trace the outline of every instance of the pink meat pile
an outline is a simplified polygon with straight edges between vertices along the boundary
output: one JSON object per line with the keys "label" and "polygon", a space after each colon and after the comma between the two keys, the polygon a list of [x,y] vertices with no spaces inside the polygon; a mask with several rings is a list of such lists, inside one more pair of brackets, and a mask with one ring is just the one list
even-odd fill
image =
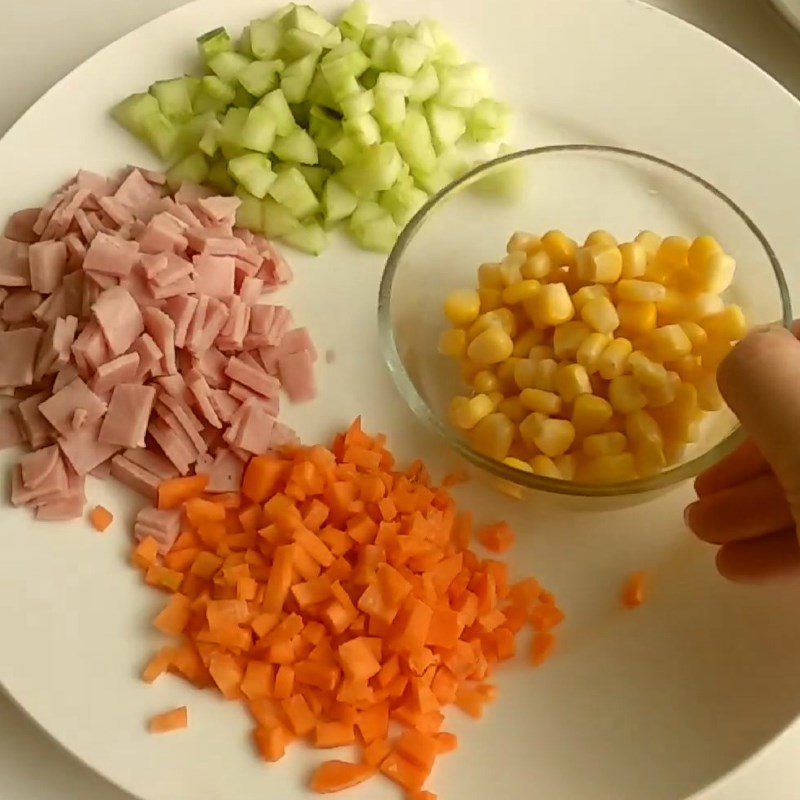
{"label": "pink meat pile", "polygon": [[12,215],[0,240],[0,390],[5,404],[0,412],[0,448],[26,442],[32,449],[13,470],[12,503],[33,507],[39,519],[67,519],[82,515],[85,475],[113,476],[153,500],[160,481],[193,471],[210,474],[209,491],[224,491],[239,487],[243,466],[250,457],[296,441],[295,433],[277,420],[280,388],[296,403],[315,396],[313,369],[316,353],[306,329],[293,327],[288,308],[268,303],[266,295],[292,279],[283,257],[266,239],[234,226],[238,198],[216,196],[201,187],[185,184],[173,195],[166,190],[163,174],[133,168],[117,180],[82,171],[41,209],[27,209]]}

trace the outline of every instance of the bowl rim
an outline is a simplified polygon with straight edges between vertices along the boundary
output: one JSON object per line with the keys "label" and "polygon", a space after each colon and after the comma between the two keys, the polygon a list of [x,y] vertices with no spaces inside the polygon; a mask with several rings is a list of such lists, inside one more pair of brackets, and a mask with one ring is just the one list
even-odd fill
{"label": "bowl rim", "polygon": [[572,143],[529,148],[505,154],[480,164],[433,195],[405,226],[388,256],[379,287],[378,304],[378,331],[382,354],[397,389],[414,414],[430,431],[436,434],[468,461],[501,480],[525,488],[566,495],[593,497],[632,495],[666,488],[695,476],[734,450],[746,438],[743,429],[737,424],[729,434],[712,448],[696,457],[654,475],[618,483],[597,484],[550,478],[531,474],[490,458],[473,449],[446,424],[428,405],[410,378],[400,357],[391,322],[391,298],[393,284],[403,255],[418,230],[431,212],[451,195],[495,168],[522,159],[557,153],[605,153],[656,164],[691,180],[725,203],[742,221],[763,247],[772,268],[781,300],[782,319],[775,323],[790,327],[792,319],[791,302],[785,277],[779,261],[770,243],[748,214],[731,198],[708,181],[689,170],[665,159],[642,151],[610,145]]}

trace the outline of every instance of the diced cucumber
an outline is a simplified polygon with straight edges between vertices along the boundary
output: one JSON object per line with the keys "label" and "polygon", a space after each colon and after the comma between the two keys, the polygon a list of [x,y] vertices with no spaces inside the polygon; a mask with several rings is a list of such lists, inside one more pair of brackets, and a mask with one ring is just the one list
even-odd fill
{"label": "diced cucumber", "polygon": [[168,160],[174,152],[179,132],[178,127],[161,112],[157,111],[148,115],[141,120],[141,136],[162,159]]}
{"label": "diced cucumber", "polygon": [[222,80],[231,83],[235,81],[240,73],[245,69],[251,60],[246,56],[233,51],[223,51],[211,57],[208,62],[209,69]]}
{"label": "diced cucumber", "polygon": [[281,54],[289,61],[297,59],[311,53],[320,53],[323,48],[323,42],[322,37],[317,34],[301,29],[290,29],[284,35],[282,41]]}
{"label": "diced cucumber", "polygon": [[202,78],[193,102],[195,113],[210,112],[222,112],[233,102],[235,95],[235,89],[214,75],[209,75]]}
{"label": "diced cucumber", "polygon": [[241,201],[236,213],[236,224],[241,227],[256,231],[261,231],[263,226],[263,210],[262,201],[251,194],[241,187],[237,187],[234,193]]}
{"label": "diced cucumber", "polygon": [[215,160],[210,164],[206,183],[217,191],[222,194],[229,195],[233,194],[236,188],[236,183],[228,172],[226,160]]}
{"label": "diced cucumber", "polygon": [[409,77],[415,76],[426,62],[430,53],[430,48],[422,42],[410,37],[398,37],[392,41],[390,49],[390,60],[391,68],[400,74]]}
{"label": "diced cucumber", "polygon": [[370,67],[360,76],[359,81],[362,87],[367,90],[373,89],[376,86],[379,75],[378,71],[371,67]]}
{"label": "diced cucumber", "polygon": [[337,105],[336,100],[324,76],[321,71],[317,71],[314,76],[306,97],[307,101],[313,105],[322,106],[333,108]]}
{"label": "diced cucumber", "polygon": [[[331,173],[328,169],[318,166],[312,165],[300,164],[296,167],[301,173],[316,196],[320,197],[322,193],[324,185]],[[285,165],[288,167],[291,165]]]}
{"label": "diced cucumber", "polygon": [[334,26],[309,6],[305,5],[295,5],[292,9],[282,20],[286,28],[297,28],[317,35],[323,37],[328,34]]}
{"label": "diced cucumber", "polygon": [[403,163],[397,148],[392,142],[384,142],[365,149],[360,156],[341,170],[338,176],[343,184],[361,198],[369,197],[376,192],[384,191],[392,186],[398,178],[401,172]]}
{"label": "diced cucumber", "polygon": [[244,55],[252,58],[253,56],[250,31],[250,25],[244,27],[237,43],[236,50]]}
{"label": "diced cucumber", "polygon": [[230,107],[222,120],[222,128],[218,134],[218,141],[221,145],[228,144],[238,147],[242,147],[242,131],[249,115],[249,110],[234,107]]}
{"label": "diced cucumber", "polygon": [[207,162],[204,156],[200,152],[195,152],[173,165],[166,173],[167,183],[172,190],[177,190],[183,182],[189,182],[198,184],[202,184],[206,179],[209,171]]}
{"label": "diced cucumber", "polygon": [[335,142],[329,149],[332,154],[344,165],[350,164],[357,160],[363,153],[363,146],[353,137],[348,135],[342,131]]}
{"label": "diced cucumber", "polygon": [[275,122],[276,134],[283,136],[288,135],[293,129],[296,123],[292,112],[285,96],[282,90],[279,88],[268,93],[259,101],[258,105],[271,113]]}
{"label": "diced cucumber", "polygon": [[224,27],[218,27],[203,34],[197,38],[197,44],[203,62],[207,64],[210,59],[219,53],[233,50],[233,42]]}
{"label": "diced cucumber", "polygon": [[296,217],[286,208],[267,195],[262,202],[262,218],[261,229],[265,236],[272,238],[280,237],[297,228],[300,224]]}
{"label": "diced cucumber", "polygon": [[381,91],[394,92],[398,92],[407,98],[413,87],[414,83],[412,79],[406,76],[391,72],[384,72],[379,75],[375,88]]}
{"label": "diced cucumber", "polygon": [[250,24],[250,48],[254,56],[259,59],[266,60],[276,59],[281,46],[282,34],[281,26],[268,20],[253,20]]}
{"label": "diced cucumber", "polygon": [[210,124],[217,120],[211,111],[206,113],[191,117],[183,123],[179,123],[176,127],[176,134],[171,156],[173,158],[179,160],[198,150],[200,142]]}
{"label": "diced cucumber", "polygon": [[418,107],[409,107],[404,121],[396,137],[397,148],[403,158],[414,171],[429,172],[435,169],[437,156],[433,144],[430,129],[424,115]]}
{"label": "diced cucumber", "polygon": [[388,33],[388,27],[377,23],[368,23],[365,28],[361,43],[362,48],[367,55],[371,55],[369,48],[376,38],[386,37]]}
{"label": "diced cucumber", "polygon": [[219,150],[222,158],[228,160],[247,154],[247,150],[239,145],[234,145],[228,142],[223,141],[219,141]]}
{"label": "diced cucumber", "polygon": [[319,206],[317,199],[301,172],[295,168],[290,168],[280,173],[269,188],[269,194],[272,198],[285,207],[298,219],[302,219],[316,212]]}
{"label": "diced cucumber", "polygon": [[392,216],[396,224],[402,228],[427,201],[428,197],[427,193],[417,187],[412,178],[400,179],[389,189],[380,195],[379,202]]}
{"label": "diced cucumber", "polygon": [[218,137],[222,129],[221,123],[218,120],[214,119],[207,124],[204,132],[198,144],[199,149],[207,156],[212,157],[216,154],[219,144]]}
{"label": "diced cucumber", "polygon": [[228,160],[228,170],[238,184],[242,186],[249,192],[260,199],[264,197],[277,179],[276,174],[272,169],[270,160],[264,155],[260,153],[250,153]]}
{"label": "diced cucumber", "polygon": [[482,66],[474,63],[468,63],[448,66],[440,66],[438,70],[440,85],[437,101],[442,104],[462,108],[470,108],[488,94],[488,75]]}
{"label": "diced cucumber", "polygon": [[337,27],[332,27],[328,34],[322,37],[322,43],[323,49],[330,49],[334,48],[340,44],[342,40],[342,35],[340,31]]}
{"label": "diced cucumber", "polygon": [[267,19],[267,21],[273,24],[281,23],[280,24],[282,28],[286,26],[288,15],[295,9],[295,3],[291,2],[286,4],[270,15]]}
{"label": "diced cucumber", "polygon": [[324,107],[312,106],[310,111],[309,124],[309,132],[317,145],[317,147],[323,151],[328,150],[337,143],[342,133],[341,123]]}
{"label": "diced cucumber", "polygon": [[436,103],[429,103],[426,109],[428,121],[434,145],[438,153],[442,153],[454,145],[464,134],[467,128],[464,116],[461,110],[447,106],[440,105]]}
{"label": "diced cucumber", "polygon": [[346,118],[343,122],[342,127],[345,134],[349,135],[357,141],[361,146],[369,146],[381,142],[381,132],[379,124],[369,113],[356,117]]}
{"label": "diced cucumber", "polygon": [[317,147],[310,135],[303,129],[298,126],[287,136],[277,138],[274,144],[273,151],[276,156],[285,161],[294,162],[302,164],[313,165],[318,163],[318,154]]}
{"label": "diced cucumber", "polygon": [[362,42],[368,21],[369,8],[365,0],[355,0],[351,4],[345,11],[340,18],[338,26],[343,37],[354,41],[359,44]]}
{"label": "diced cucumber", "polygon": [[382,253],[389,252],[396,241],[399,231],[391,215],[376,203],[369,201],[362,201],[351,216],[349,227],[351,233],[360,246],[366,249]]}
{"label": "diced cucumber", "polygon": [[356,77],[363,72],[358,64],[354,66],[353,61],[348,55],[331,61],[323,61],[321,65],[321,71],[330,87],[334,97],[338,100],[361,90]]}
{"label": "diced cucumber", "polygon": [[468,133],[474,141],[479,142],[494,141],[503,136],[507,131],[509,119],[509,111],[505,104],[489,98],[483,98],[469,112],[466,125]]}
{"label": "diced cucumber", "polygon": [[391,69],[391,39],[386,35],[381,35],[364,45],[365,51],[369,55],[371,64],[374,68],[380,72]]}
{"label": "diced cucumber", "polygon": [[146,117],[159,112],[159,104],[155,97],[148,93],[136,93],[127,97],[116,105],[111,112],[113,118],[130,132],[140,137],[144,135],[143,121]]}
{"label": "diced cucumber", "polygon": [[318,54],[312,53],[289,64],[284,70],[281,81],[281,88],[288,103],[301,103],[305,98],[314,75],[318,59]]}
{"label": "diced cucumber", "polygon": [[412,102],[423,103],[436,95],[439,90],[439,79],[435,67],[431,62],[422,67],[415,77],[413,85],[409,93],[409,100]]}
{"label": "diced cucumber", "polygon": [[345,219],[351,215],[358,204],[358,199],[355,194],[342,184],[334,175],[325,184],[322,194],[322,209],[326,223],[334,223]]}
{"label": "diced cucumber", "polygon": [[346,38],[345,40],[325,54],[322,61],[323,64],[330,64],[336,61],[341,61],[343,69],[358,77],[364,73],[370,66],[370,59],[359,47],[356,43]]}
{"label": "diced cucumber", "polygon": [[412,37],[415,33],[415,26],[404,20],[394,20],[388,28],[387,35],[392,39],[403,37]]}
{"label": "diced cucumber", "polygon": [[250,109],[256,105],[258,99],[249,93],[240,83],[235,86],[235,94],[233,104],[236,107],[246,109]]}
{"label": "diced cucumber", "polygon": [[158,81],[150,86],[150,92],[157,100],[161,111],[171,119],[180,121],[192,116],[192,104],[187,80],[181,77],[169,80]]}
{"label": "diced cucumber", "polygon": [[407,110],[405,97],[401,92],[390,90],[376,86],[374,90],[375,106],[373,114],[386,134],[394,134],[399,130],[405,119]]}
{"label": "diced cucumber", "polygon": [[326,234],[317,221],[312,221],[300,225],[300,226],[288,232],[281,237],[285,243],[297,249],[315,256],[319,255],[324,249],[326,241]]}
{"label": "diced cucumber", "polygon": [[338,102],[344,117],[358,117],[371,111],[375,105],[373,90],[360,90],[343,98]]}
{"label": "diced cucumber", "polygon": [[280,60],[265,61],[257,60],[252,62],[239,73],[238,80],[249,94],[259,98],[268,92],[276,88],[279,82],[279,74],[284,66],[284,62]]}
{"label": "diced cucumber", "polygon": [[244,148],[266,154],[272,150],[276,139],[276,127],[273,115],[261,106],[257,106],[249,110],[247,117],[242,127],[239,142]]}
{"label": "diced cucumber", "polygon": [[[483,175],[473,179],[469,187],[481,194],[500,199],[516,200],[523,194],[526,183],[526,169],[523,161],[518,159],[494,168]],[[500,145],[497,156],[506,155],[514,150],[507,145]]]}

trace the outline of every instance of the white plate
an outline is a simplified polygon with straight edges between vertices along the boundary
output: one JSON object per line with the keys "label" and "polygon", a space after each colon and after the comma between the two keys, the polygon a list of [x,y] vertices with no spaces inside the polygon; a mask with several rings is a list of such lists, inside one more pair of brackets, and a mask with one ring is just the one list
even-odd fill
{"label": "white plate", "polygon": [[[714,572],[712,552],[684,531],[681,515],[690,487],[679,488],[649,505],[598,515],[569,511],[543,497],[523,507],[474,485],[460,495],[484,518],[507,517],[520,533],[513,559],[516,574],[534,573],[556,591],[568,615],[558,657],[536,671],[521,661],[499,671],[500,698],[480,725],[453,713],[447,724],[462,740],[458,753],[441,761],[430,785],[441,797],[576,800],[673,800],[699,790],[748,758],[800,713],[800,628],[797,624],[798,587],[741,588],[724,583]],[[796,194],[800,181],[800,153],[785,132],[800,129],[800,105],[764,73],[716,41],[668,15],[629,0],[505,0],[464,6],[456,0],[387,0],[379,5],[382,20],[430,15],[442,20],[470,55],[490,65],[498,90],[519,110],[519,144],[598,140],[653,152],[697,171],[738,201],[764,230],[784,264],[793,264],[800,249]],[[113,529],[101,537],[82,524],[35,524],[24,511],[2,510],[3,555],[0,561],[0,606],[3,612],[0,682],[48,732],[104,776],[146,800],[230,800],[254,797],[301,798],[310,766],[323,756],[296,748],[277,766],[264,766],[250,751],[246,714],[237,706],[168,678],[146,687],[136,676],[158,639],[148,622],[161,599],[127,563],[129,544],[125,523],[135,501],[113,486],[91,484],[89,494],[118,512]],[[39,101],[0,143],[0,215],[37,202],[80,167],[109,171],[127,162],[155,162],[103,114],[115,101],[157,78],[180,73],[192,65],[194,36],[222,22],[234,30],[265,10],[264,0],[198,1],[137,30],[83,64]],[[369,429],[386,431],[400,456],[423,455],[438,469],[449,456],[425,436],[395,393],[379,357],[374,313],[382,260],[336,239],[319,261],[294,257],[298,280],[288,295],[297,320],[310,324],[320,348],[335,350],[335,363],[321,367],[321,398],[286,415],[308,441],[324,438],[361,412]],[[642,567],[654,572],[650,599],[636,614],[620,611],[617,596],[625,574]],[[192,726],[180,734],[152,738],[143,723],[153,712],[188,703]],[[397,797],[395,787],[374,780],[347,796],[375,800]],[[794,270],[789,278],[796,298],[800,275]],[[753,125],[753,108],[771,125]],[[334,2],[319,2],[322,11],[336,10]]]}
{"label": "white plate", "polygon": [[770,0],[776,9],[787,19],[798,32],[800,32],[800,0]]}

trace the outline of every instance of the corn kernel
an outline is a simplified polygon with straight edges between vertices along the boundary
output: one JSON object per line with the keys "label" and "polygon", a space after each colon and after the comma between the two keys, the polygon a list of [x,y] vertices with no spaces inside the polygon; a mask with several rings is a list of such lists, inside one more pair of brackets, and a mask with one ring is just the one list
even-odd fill
{"label": "corn kernel", "polygon": [[683,460],[686,448],[686,442],[674,439],[670,439],[665,442],[663,450],[666,462],[669,465],[677,463]]}
{"label": "corn kernel", "polygon": [[611,284],[619,280],[622,269],[622,256],[620,250],[615,244],[598,244],[587,247],[581,248],[576,252],[576,275],[580,281],[588,283]]}
{"label": "corn kernel", "polygon": [[518,390],[515,375],[516,369],[519,362],[523,360],[512,356],[496,367],[496,375],[500,384],[500,389],[507,394],[516,394]]}
{"label": "corn kernel", "polygon": [[589,233],[585,240],[584,245],[586,247],[590,247],[596,245],[616,247],[618,243],[615,237],[609,232],[605,230],[596,230]]}
{"label": "corn kernel", "polygon": [[587,435],[601,431],[613,416],[613,410],[611,404],[604,398],[590,394],[584,394],[575,399],[572,412],[571,421],[578,435]]}
{"label": "corn kernel", "polygon": [[517,322],[512,312],[507,308],[498,308],[498,309],[482,314],[477,318],[467,330],[467,338],[470,342],[480,334],[492,327],[498,327],[505,331],[509,336],[513,337],[516,333]]}
{"label": "corn kernel", "polygon": [[473,388],[477,393],[486,394],[497,391],[500,387],[500,383],[496,375],[489,370],[480,370],[474,377],[472,381]]}
{"label": "corn kernel", "polygon": [[723,253],[723,249],[716,239],[709,235],[703,235],[694,239],[689,248],[687,255],[687,260],[690,270],[694,271],[702,268],[712,256]]}
{"label": "corn kernel", "polygon": [[534,472],[532,465],[526,461],[515,457],[506,457],[502,462],[507,466],[531,474]]}
{"label": "corn kernel", "polygon": [[640,476],[644,477],[658,473],[667,466],[667,460],[662,445],[654,442],[646,442],[635,447],[633,452],[637,471]]}
{"label": "corn kernel", "polygon": [[579,480],[589,483],[615,483],[633,480],[637,477],[635,460],[633,454],[628,452],[612,455],[603,455],[592,458],[588,458],[580,464],[577,474]]}
{"label": "corn kernel", "polygon": [[550,358],[545,358],[534,361],[534,367],[533,380],[531,388],[535,388],[545,391],[556,391],[556,377],[559,367],[556,361]]}
{"label": "corn kernel", "polygon": [[556,373],[555,380],[556,389],[564,401],[568,403],[572,402],[578,395],[592,393],[592,388],[588,374],[583,366],[579,364],[566,364],[559,367]]}
{"label": "corn kernel", "polygon": [[532,280],[521,280],[509,286],[503,290],[502,297],[503,302],[512,305],[524,302],[533,298],[540,291],[541,285],[539,281],[531,279]]}
{"label": "corn kernel", "polygon": [[561,360],[571,359],[575,358],[578,349],[581,344],[591,332],[590,328],[585,322],[577,321],[570,321],[555,328],[553,335],[553,349],[557,358]]}
{"label": "corn kernel", "polygon": [[717,294],[706,292],[684,296],[680,308],[681,314],[680,319],[688,320],[699,321],[708,316],[718,313],[724,309],[725,305],[721,297]]}
{"label": "corn kernel", "polygon": [[554,267],[553,261],[547,252],[543,249],[530,254],[520,269],[521,277],[526,280],[533,279],[543,279],[553,271]]}
{"label": "corn kernel", "polygon": [[679,375],[682,381],[693,382],[699,378],[702,369],[700,356],[696,355],[688,355],[670,362],[671,369]]}
{"label": "corn kernel", "polygon": [[528,353],[528,358],[533,361],[548,359],[554,359],[555,355],[553,348],[548,345],[541,344],[532,347]]}
{"label": "corn kernel", "polygon": [[577,459],[575,455],[566,453],[553,459],[553,462],[558,470],[562,479],[567,480],[574,480],[577,467]]}
{"label": "corn kernel", "polygon": [[740,306],[733,304],[727,306],[721,311],[701,319],[700,323],[709,336],[732,341],[737,341],[743,338],[747,330],[746,318]]}
{"label": "corn kernel", "polygon": [[680,322],[686,318],[685,310],[687,295],[673,288],[668,288],[665,292],[664,296],[656,302],[657,314],[657,325],[661,326]]}
{"label": "corn kernel", "polygon": [[697,391],[697,395],[698,405],[701,410],[710,412],[720,410],[725,407],[725,402],[720,392],[718,387],[715,373],[703,372],[695,384]]}
{"label": "corn kernel", "polygon": [[553,460],[547,456],[543,455],[537,455],[530,461],[531,470],[535,475],[555,479],[563,479],[563,476]]}
{"label": "corn kernel", "polygon": [[477,292],[469,290],[459,290],[451,293],[447,296],[444,302],[444,312],[449,321],[455,326],[464,327],[472,323],[478,316],[480,312],[480,298]]}
{"label": "corn kernel", "polygon": [[583,340],[578,349],[576,355],[576,361],[586,369],[590,376],[597,371],[600,357],[610,341],[610,337],[605,334],[597,332],[592,332]]}
{"label": "corn kernel", "polygon": [[620,301],[616,307],[620,322],[619,330],[627,336],[633,336],[647,333],[655,328],[657,324],[657,309],[655,303],[649,302],[640,302]]}
{"label": "corn kernel", "polygon": [[732,350],[733,346],[729,341],[711,338],[702,346],[697,350],[701,360],[702,369],[709,371],[715,371]]}
{"label": "corn kernel", "polygon": [[533,361],[523,358],[516,363],[514,371],[514,380],[517,387],[522,390],[532,387],[535,374],[535,366]]}
{"label": "corn kernel", "polygon": [[677,236],[669,236],[662,240],[654,259],[669,270],[674,270],[686,266],[688,262],[688,255],[691,243],[685,237]]}
{"label": "corn kernel", "polygon": [[573,264],[577,247],[576,243],[562,232],[558,230],[551,230],[544,234],[542,238],[542,247],[547,252],[555,266],[561,266]]}
{"label": "corn kernel", "polygon": [[497,407],[497,411],[503,413],[513,422],[518,424],[528,415],[529,411],[522,403],[518,394],[514,396],[506,397]]}
{"label": "corn kernel", "polygon": [[638,446],[648,443],[654,443],[660,446],[663,442],[663,436],[660,428],[657,422],[650,414],[643,410],[639,410],[627,415],[625,419],[625,430],[627,437],[633,445]]}
{"label": "corn kernel", "polygon": [[551,416],[557,415],[562,410],[562,399],[559,394],[538,389],[532,388],[526,388],[520,393],[519,398],[523,406],[530,411],[537,412]]}
{"label": "corn kernel", "polygon": [[520,437],[524,443],[530,447],[535,448],[534,438],[538,431],[541,425],[548,417],[544,414],[540,412],[531,412],[523,421],[519,423],[518,429]]}
{"label": "corn kernel", "polygon": [[526,260],[525,253],[514,252],[508,254],[500,263],[499,272],[503,288],[506,288],[522,280],[520,269]]}
{"label": "corn kernel", "polygon": [[645,247],[638,242],[628,242],[619,246],[622,261],[621,270],[621,278],[628,279],[633,279],[642,277],[645,273],[647,265],[647,253]]}
{"label": "corn kernel", "polygon": [[584,321],[595,330],[601,333],[609,334],[613,332],[619,325],[620,320],[616,309],[612,302],[608,299],[603,297],[599,297],[586,303],[581,310],[581,316]]}
{"label": "corn kernel", "polygon": [[480,367],[466,360],[463,360],[460,365],[460,373],[462,380],[465,384],[471,384],[476,374],[480,371]]}
{"label": "corn kernel", "polygon": [[491,399],[493,405],[493,409],[496,411],[500,404],[505,398],[505,396],[502,392],[498,391],[488,392],[487,396]]}
{"label": "corn kernel", "polygon": [[498,412],[494,412],[483,418],[470,433],[469,438],[472,445],[478,452],[496,460],[502,460],[507,456],[515,435],[515,426],[508,417]]}
{"label": "corn kernel", "polygon": [[475,364],[482,366],[499,363],[512,356],[513,342],[510,335],[498,326],[492,326],[475,337],[470,343],[467,349],[468,358]]}
{"label": "corn kernel", "polygon": [[736,262],[732,257],[721,252],[712,256],[701,265],[697,266],[692,273],[692,284],[698,290],[715,294],[720,294],[731,286],[736,268]]}
{"label": "corn kernel", "polygon": [[661,245],[662,239],[658,234],[648,230],[643,230],[636,236],[635,241],[644,248],[648,261],[654,257]]}
{"label": "corn kernel", "polygon": [[631,279],[622,279],[617,284],[615,290],[616,298],[621,301],[644,303],[647,302],[657,302],[663,299],[666,295],[667,291],[665,287],[659,283],[647,280]]}
{"label": "corn kernel", "polygon": [[601,297],[610,298],[610,294],[607,287],[599,284],[593,284],[591,285],[582,287],[572,295],[572,299],[575,310],[579,313],[585,304],[591,300]]}
{"label": "corn kernel", "polygon": [[448,419],[453,426],[460,428],[462,422],[466,417],[470,398],[460,396],[456,396],[451,399],[448,408]]}
{"label": "corn kernel", "polygon": [[616,338],[605,348],[598,360],[598,370],[602,378],[609,380],[624,374],[627,368],[628,359],[633,349],[631,342],[627,339],[623,338]]}
{"label": "corn kernel", "polygon": [[592,457],[607,455],[615,455],[625,451],[628,443],[625,435],[620,432],[607,432],[589,435],[585,438],[582,445],[583,451],[587,456]]}
{"label": "corn kernel", "polygon": [[478,269],[478,283],[480,288],[485,288],[489,289],[502,290],[504,286],[500,269],[501,265],[498,263],[482,263]]}
{"label": "corn kernel", "polygon": [[708,342],[708,336],[704,328],[696,322],[688,320],[683,320],[678,323],[684,331],[689,339],[693,349],[695,351],[703,347]]}
{"label": "corn kernel", "polygon": [[544,284],[535,297],[528,301],[524,305],[534,325],[541,328],[552,327],[571,320],[574,315],[574,308],[568,290],[563,283]]}
{"label": "corn kernel", "polygon": [[537,236],[527,232],[517,231],[510,238],[507,244],[507,252],[510,253],[518,251],[524,252],[528,255],[538,250],[541,246],[541,239]]}
{"label": "corn kernel", "polygon": [[682,383],[678,386],[674,400],[670,403],[660,408],[652,408],[651,413],[662,429],[665,441],[670,438],[687,442],[692,432],[691,427],[692,423],[698,421],[702,413],[699,407],[697,389],[693,384]]}
{"label": "corn kernel", "polygon": [[647,336],[647,349],[654,359],[658,361],[671,361],[691,353],[692,347],[691,342],[682,327],[676,323],[657,328]]}
{"label": "corn kernel", "polygon": [[642,387],[652,387],[656,388],[663,385],[668,381],[667,370],[662,364],[650,360],[645,354],[640,351],[633,351],[629,357],[629,364],[633,375]]}
{"label": "corn kernel", "polygon": [[643,408],[647,403],[647,398],[637,380],[631,375],[622,375],[611,380],[609,387],[609,400],[614,410],[621,414],[626,415]]}
{"label": "corn kernel", "polygon": [[502,307],[502,290],[485,287],[479,287],[478,292],[480,300],[480,313],[486,313],[498,309]]}
{"label": "corn kernel", "polygon": [[[484,394],[479,394],[470,398],[455,398],[449,409],[449,417],[455,426],[464,430],[471,430],[482,419],[495,410],[491,398]],[[466,399],[467,403],[461,402]]]}
{"label": "corn kernel", "polygon": [[549,418],[544,420],[537,426],[533,441],[543,454],[552,458],[563,454],[569,449],[575,439],[575,430],[572,424],[567,420]]}
{"label": "corn kernel", "polygon": [[438,350],[440,354],[454,358],[461,358],[466,354],[467,338],[466,330],[458,328],[443,331],[440,335],[438,345]]}
{"label": "corn kernel", "polygon": [[514,345],[513,356],[520,358],[524,358],[529,356],[530,350],[534,347],[539,345],[544,339],[544,332],[534,328],[530,328],[523,333],[518,334],[514,341]]}
{"label": "corn kernel", "polygon": [[673,371],[667,371],[667,382],[657,387],[644,387],[644,391],[647,398],[647,405],[652,408],[659,408],[667,405],[673,402],[676,396],[677,390],[681,383],[681,379],[679,375]]}

